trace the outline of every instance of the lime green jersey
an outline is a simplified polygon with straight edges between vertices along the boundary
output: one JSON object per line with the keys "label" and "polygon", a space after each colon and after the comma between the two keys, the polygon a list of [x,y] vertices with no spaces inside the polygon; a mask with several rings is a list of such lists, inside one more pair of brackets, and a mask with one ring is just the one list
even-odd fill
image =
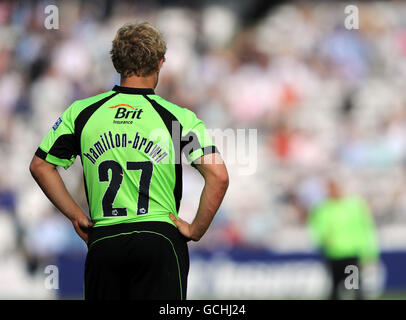
{"label": "lime green jersey", "polygon": [[151,221],[163,221],[173,224],[168,215],[171,211],[177,217],[182,194],[182,153],[191,164],[203,155],[217,152],[203,122],[191,111],[171,103],[156,95],[153,89],[135,88],[116,86],[111,91],[92,97],[74,102],[59,118],[40,144],[36,155],[48,162],[68,169],[74,162],[78,154],[81,158],[83,169],[86,193],[90,211],[90,215],[96,226],[109,225],[126,222]]}
{"label": "lime green jersey", "polygon": [[311,213],[309,219],[309,226],[314,239],[328,258],[335,259],[354,257],[359,257],[362,262],[375,261],[379,254],[375,226],[372,216],[367,204],[361,197],[355,196],[349,196],[339,199],[328,199],[316,207]]}

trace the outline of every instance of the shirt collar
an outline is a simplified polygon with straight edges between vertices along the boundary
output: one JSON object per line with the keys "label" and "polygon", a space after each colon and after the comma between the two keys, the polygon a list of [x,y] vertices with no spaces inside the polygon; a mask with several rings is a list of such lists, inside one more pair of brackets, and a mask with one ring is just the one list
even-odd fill
{"label": "shirt collar", "polygon": [[119,93],[130,94],[137,94],[144,95],[155,94],[154,89],[150,88],[141,88],[127,87],[115,85],[113,89],[112,90]]}

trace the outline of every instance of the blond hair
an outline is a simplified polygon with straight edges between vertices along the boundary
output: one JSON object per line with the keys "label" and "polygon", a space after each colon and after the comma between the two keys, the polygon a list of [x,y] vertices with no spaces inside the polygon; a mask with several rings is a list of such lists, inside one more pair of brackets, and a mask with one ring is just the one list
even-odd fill
{"label": "blond hair", "polygon": [[143,23],[130,24],[126,24],[119,29],[112,43],[112,48],[110,52],[113,64],[117,72],[123,77],[128,77],[134,75],[144,77],[151,75],[158,70],[159,63],[161,59],[165,59],[166,45],[161,33],[157,29],[147,22],[141,22]]}

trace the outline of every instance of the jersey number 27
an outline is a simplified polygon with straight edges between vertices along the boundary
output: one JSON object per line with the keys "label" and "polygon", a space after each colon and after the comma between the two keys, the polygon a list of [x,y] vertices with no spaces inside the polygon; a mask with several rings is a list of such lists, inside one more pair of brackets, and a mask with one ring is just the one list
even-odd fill
{"label": "jersey number 27", "polygon": [[[127,216],[127,208],[114,208],[113,205],[115,199],[123,181],[123,168],[118,162],[111,160],[101,162],[98,168],[99,180],[101,182],[110,182],[102,200],[103,217]],[[137,162],[131,161],[126,161],[126,170],[141,170],[137,208],[137,215],[143,215],[148,213],[149,203],[149,192],[153,169],[153,164],[149,161],[141,161]],[[111,170],[111,180],[109,180],[109,170]]]}

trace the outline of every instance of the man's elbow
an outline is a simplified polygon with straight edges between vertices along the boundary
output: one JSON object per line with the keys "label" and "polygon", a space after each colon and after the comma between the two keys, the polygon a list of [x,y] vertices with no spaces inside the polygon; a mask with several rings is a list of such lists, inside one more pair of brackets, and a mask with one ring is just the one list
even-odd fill
{"label": "man's elbow", "polygon": [[29,166],[29,170],[31,174],[33,177],[37,177],[42,172],[45,170],[49,169],[53,166],[45,161],[35,156],[32,160]]}
{"label": "man's elbow", "polygon": [[32,176],[34,177],[38,176],[39,173],[41,169],[40,170],[41,165],[37,162],[35,158],[31,161],[31,162],[29,166],[29,170]]}
{"label": "man's elbow", "polygon": [[227,189],[229,185],[229,176],[227,170],[223,170],[217,173],[216,173],[215,177],[217,185],[221,187],[222,189],[227,190]]}

